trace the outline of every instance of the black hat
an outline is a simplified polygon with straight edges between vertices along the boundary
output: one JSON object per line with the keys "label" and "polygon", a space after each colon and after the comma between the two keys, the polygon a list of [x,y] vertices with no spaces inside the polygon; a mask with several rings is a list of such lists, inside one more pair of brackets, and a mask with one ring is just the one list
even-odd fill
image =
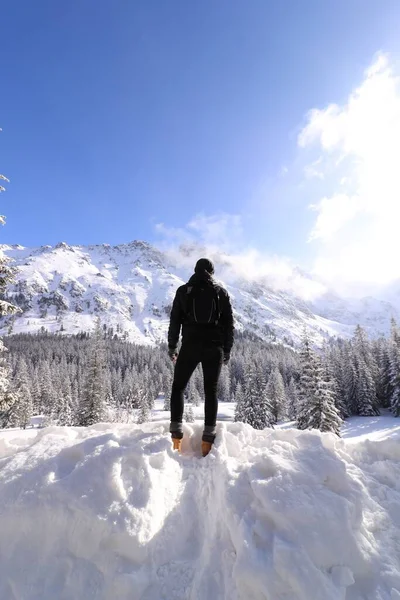
{"label": "black hat", "polygon": [[200,274],[206,272],[213,276],[214,273],[214,266],[212,262],[208,259],[206,258],[202,258],[197,261],[195,268],[195,273]]}

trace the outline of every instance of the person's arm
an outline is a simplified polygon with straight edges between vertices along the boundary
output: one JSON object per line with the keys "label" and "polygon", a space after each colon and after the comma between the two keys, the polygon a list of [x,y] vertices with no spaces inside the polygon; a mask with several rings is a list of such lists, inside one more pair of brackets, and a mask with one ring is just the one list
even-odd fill
{"label": "person's arm", "polygon": [[231,351],[233,345],[234,333],[234,321],[232,307],[229,295],[227,291],[223,289],[222,295],[223,299],[222,306],[222,311],[220,321],[223,331],[223,348],[224,354],[229,355]]}
{"label": "person's arm", "polygon": [[177,291],[174,299],[170,317],[170,321],[168,333],[168,347],[170,352],[175,352],[177,349],[182,322],[182,309],[180,299],[180,287]]}

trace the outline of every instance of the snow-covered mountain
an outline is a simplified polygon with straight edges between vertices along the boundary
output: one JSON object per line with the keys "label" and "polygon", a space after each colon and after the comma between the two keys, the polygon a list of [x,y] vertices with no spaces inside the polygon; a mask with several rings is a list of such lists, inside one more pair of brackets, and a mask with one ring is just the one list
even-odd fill
{"label": "snow-covered mountain", "polygon": [[[26,248],[18,245],[1,247],[5,253],[14,260],[18,270],[16,282],[8,291],[22,311],[17,317],[2,318],[0,333],[36,332],[42,327],[53,332],[61,331],[71,334],[92,329],[97,317],[117,335],[138,343],[155,343],[166,340],[170,309],[177,287],[186,281],[192,272],[192,267],[201,254],[200,248],[182,248],[174,253],[174,258],[141,240],[119,245],[70,246],[62,242],[53,247]],[[218,274],[231,295],[238,329],[250,331],[266,339],[286,339],[297,343],[304,327],[308,328],[319,342],[327,335],[350,336],[358,322],[375,334],[388,331],[391,316],[398,317],[398,310],[394,305],[371,298],[352,300],[341,298],[331,291],[322,289],[314,300],[306,300],[292,289],[276,286],[266,279],[250,280],[233,274],[228,255],[215,260]],[[293,270],[293,277],[305,284],[320,285],[299,270]]]}

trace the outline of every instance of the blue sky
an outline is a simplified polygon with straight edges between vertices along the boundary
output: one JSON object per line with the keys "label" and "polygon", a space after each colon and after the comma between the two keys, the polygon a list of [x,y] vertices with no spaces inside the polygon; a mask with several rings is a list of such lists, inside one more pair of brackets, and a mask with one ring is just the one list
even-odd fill
{"label": "blue sky", "polygon": [[159,240],[161,222],[164,237],[172,227],[181,231],[201,212],[203,224],[221,214],[228,239],[231,214],[241,218],[240,243],[264,252],[287,256],[302,264],[311,265],[322,239],[308,243],[317,216],[307,205],[335,191],[324,187],[327,177],[317,177],[311,186],[304,180],[305,163],[321,158],[309,154],[307,143],[299,144],[302,129],[308,125],[307,111],[334,103],[343,107],[379,51],[388,52],[393,62],[399,58],[400,3],[396,0],[314,0],[271,2],[267,0],[186,0],[84,1],[60,2],[23,0],[2,6],[0,127],[0,168],[12,180],[2,198],[2,210],[7,216],[7,226],[1,230],[3,242],[27,245],[52,244],[62,240],[72,243],[119,243],[134,239]]}

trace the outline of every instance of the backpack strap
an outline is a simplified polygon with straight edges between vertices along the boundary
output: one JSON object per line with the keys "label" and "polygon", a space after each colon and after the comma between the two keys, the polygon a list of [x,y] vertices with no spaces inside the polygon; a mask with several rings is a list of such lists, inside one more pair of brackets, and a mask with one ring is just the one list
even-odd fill
{"label": "backpack strap", "polygon": [[187,318],[188,317],[193,316],[193,311],[191,310],[193,306],[192,298],[193,294],[193,286],[191,285],[187,285],[186,288],[186,294],[184,300],[184,312]]}
{"label": "backpack strap", "polygon": [[220,308],[220,297],[219,299],[220,287],[218,286],[214,286],[215,297],[216,307],[216,314],[217,318],[216,319],[215,324],[218,325],[221,315]]}

